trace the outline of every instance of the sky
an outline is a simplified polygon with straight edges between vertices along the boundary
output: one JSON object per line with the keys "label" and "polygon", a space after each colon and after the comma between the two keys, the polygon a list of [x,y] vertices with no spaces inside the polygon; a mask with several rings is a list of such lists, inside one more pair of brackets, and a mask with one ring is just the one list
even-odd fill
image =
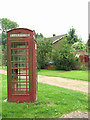
{"label": "sky", "polygon": [[37,31],[35,32],[37,33],[41,33],[45,36],[43,37],[51,37],[54,35],[52,34],[60,35],[68,33],[68,32],[73,26],[76,30],[76,34],[80,37],[85,44],[88,39],[88,0],[1,0],[0,3],[0,18],[7,18],[18,23],[20,28],[26,28]]}

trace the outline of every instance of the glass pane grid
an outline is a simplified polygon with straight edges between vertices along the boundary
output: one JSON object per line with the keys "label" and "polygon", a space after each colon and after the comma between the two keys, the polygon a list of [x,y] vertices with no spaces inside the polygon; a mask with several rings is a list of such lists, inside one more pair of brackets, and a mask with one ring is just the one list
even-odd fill
{"label": "glass pane grid", "polygon": [[12,94],[18,95],[29,94],[29,72],[28,57],[28,42],[19,43],[15,42],[12,42],[11,45],[11,65],[12,69],[11,67],[12,75],[12,84],[13,82],[12,89]]}

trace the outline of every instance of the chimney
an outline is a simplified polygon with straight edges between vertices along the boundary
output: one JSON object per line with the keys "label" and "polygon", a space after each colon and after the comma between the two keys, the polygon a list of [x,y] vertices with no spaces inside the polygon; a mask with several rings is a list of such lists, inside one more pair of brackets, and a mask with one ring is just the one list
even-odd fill
{"label": "chimney", "polygon": [[57,35],[53,34],[53,37]]}

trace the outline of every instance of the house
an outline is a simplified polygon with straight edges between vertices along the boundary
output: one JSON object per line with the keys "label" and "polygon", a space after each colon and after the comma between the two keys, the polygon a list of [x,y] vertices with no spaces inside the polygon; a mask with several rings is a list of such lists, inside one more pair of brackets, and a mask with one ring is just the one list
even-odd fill
{"label": "house", "polygon": [[57,46],[59,41],[63,39],[63,38],[66,34],[61,35],[57,35],[57,37],[54,33],[52,38],[51,36],[50,38],[52,41],[53,46],[56,47]]}
{"label": "house", "polygon": [[[76,57],[80,58],[80,62],[82,63],[86,63],[90,62],[90,55],[87,53],[89,52],[87,52],[83,49],[79,50],[77,50]],[[72,53],[75,54],[74,50]]]}
{"label": "house", "polygon": [[87,53],[89,52],[87,52],[83,49],[79,50],[77,50],[77,52],[76,56],[79,57],[80,61],[81,62],[76,65],[77,66],[82,66],[86,68],[84,69],[88,69],[89,68],[90,60],[90,54]]}
{"label": "house", "polygon": [[[52,38],[51,36],[50,38],[52,41],[53,46],[56,47],[58,45],[59,41],[63,39],[63,38],[66,34],[61,35],[57,35],[57,37],[54,33]],[[56,68],[54,65],[54,63],[51,59],[50,63],[49,61],[46,67],[46,69],[51,70],[55,70]]]}
{"label": "house", "polygon": [[77,56],[79,56],[81,63],[88,63],[90,60],[88,59],[90,59],[89,55],[90,56],[88,53],[89,52],[87,52],[83,49],[81,50],[77,50]]}

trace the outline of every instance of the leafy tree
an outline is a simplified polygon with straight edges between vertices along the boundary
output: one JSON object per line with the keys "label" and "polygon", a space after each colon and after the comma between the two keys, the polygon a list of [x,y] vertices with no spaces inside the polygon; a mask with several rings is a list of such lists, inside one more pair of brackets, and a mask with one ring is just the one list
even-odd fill
{"label": "leafy tree", "polygon": [[76,58],[74,54],[73,55],[72,50],[70,44],[68,44],[68,42],[65,36],[64,39],[60,41],[58,45],[53,51],[53,60],[57,69],[66,70],[70,70],[75,69],[75,66],[77,60],[78,62],[78,58]]}
{"label": "leafy tree", "polygon": [[88,52],[90,55],[90,34],[89,34],[87,43],[86,44],[88,47]]}
{"label": "leafy tree", "polygon": [[17,23],[6,18],[2,18],[1,20],[0,18],[2,25],[2,41],[3,49],[6,49],[6,41],[7,31],[11,29],[16,28],[19,26]]}
{"label": "leafy tree", "polygon": [[2,64],[2,48],[0,44],[0,67]]}
{"label": "leafy tree", "polygon": [[5,52],[7,51],[2,51],[2,45],[0,45],[0,66],[2,66],[2,67],[6,65],[6,61],[7,57],[6,59],[6,53]]}
{"label": "leafy tree", "polygon": [[84,42],[79,41],[81,42],[77,42],[72,45],[72,49],[73,48],[76,50],[86,49],[84,50],[88,52],[88,45],[83,43]]}
{"label": "leafy tree", "polygon": [[6,32],[11,29],[19,27],[19,25],[17,23],[6,18],[2,18],[1,20],[0,18],[2,25],[2,31],[5,32]]}
{"label": "leafy tree", "polygon": [[40,34],[36,33],[36,39],[44,38],[43,34],[41,32]]}
{"label": "leafy tree", "polygon": [[3,51],[6,50],[7,42],[6,43],[7,39],[7,33],[5,32],[6,33],[2,32],[2,49]]}
{"label": "leafy tree", "polygon": [[49,38],[45,38],[41,39],[41,38],[37,40],[37,59],[38,69],[42,69],[46,67],[45,66],[49,60],[52,52],[52,47],[51,40]]}
{"label": "leafy tree", "polygon": [[6,43],[7,39],[7,31],[11,29],[16,28],[19,26],[17,23],[6,18],[4,18],[0,19],[0,20],[2,24],[2,65],[5,65],[6,63],[7,55],[6,51],[7,45],[7,41]]}
{"label": "leafy tree", "polygon": [[40,38],[43,38],[44,37],[42,33],[40,33]]}
{"label": "leafy tree", "polygon": [[67,35],[67,40],[69,44],[75,44],[73,43],[77,42],[81,41],[75,33],[75,29],[72,27],[69,31]]}
{"label": "leafy tree", "polygon": [[90,35],[89,33],[88,39],[90,39]]}

